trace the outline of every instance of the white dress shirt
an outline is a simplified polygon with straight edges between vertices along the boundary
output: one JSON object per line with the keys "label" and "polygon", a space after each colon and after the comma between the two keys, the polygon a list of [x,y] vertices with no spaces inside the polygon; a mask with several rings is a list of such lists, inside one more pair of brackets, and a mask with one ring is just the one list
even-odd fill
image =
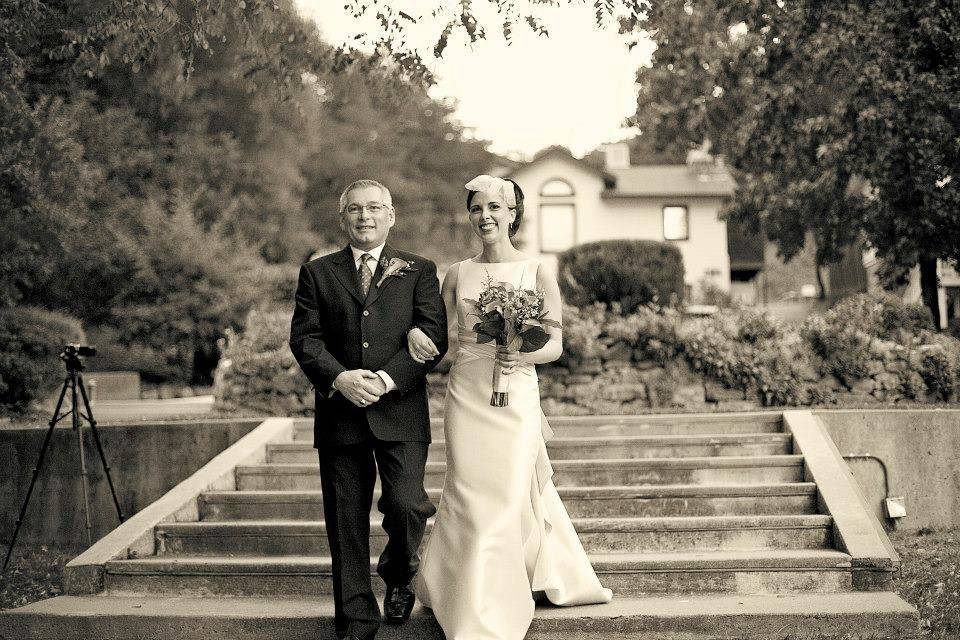
{"label": "white dress shirt", "polygon": [[375,271],[376,267],[376,263],[378,263],[383,250],[385,246],[385,243],[370,250],[365,251],[357,248],[350,244],[351,252],[352,251],[355,270],[359,271],[360,265],[360,259],[363,254],[368,254],[372,256],[375,263],[371,268],[371,272]]}
{"label": "white dress shirt", "polygon": [[[380,259],[385,243],[369,250],[362,250],[350,245],[353,256],[355,270],[359,272],[361,257],[365,254],[370,254],[373,258],[373,265],[369,265],[372,273],[376,270],[376,266]],[[375,372],[381,379],[384,383],[387,393],[397,388],[396,384],[384,370],[379,370]]]}

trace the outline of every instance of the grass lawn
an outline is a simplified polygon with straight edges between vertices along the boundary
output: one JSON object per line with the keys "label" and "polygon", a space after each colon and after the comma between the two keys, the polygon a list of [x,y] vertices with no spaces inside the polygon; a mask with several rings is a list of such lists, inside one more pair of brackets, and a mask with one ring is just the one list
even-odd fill
{"label": "grass lawn", "polygon": [[[15,608],[40,600],[56,596],[62,594],[62,571],[67,562],[76,555],[45,546],[36,547],[22,546],[18,544],[14,552],[6,571],[0,579],[0,609]],[[7,552],[8,541],[3,542],[0,563]]]}
{"label": "grass lawn", "polygon": [[896,532],[890,536],[903,561],[902,575],[896,581],[897,590],[903,598],[918,608],[921,620],[921,638],[960,638],[960,543],[960,529],[934,531],[925,529],[920,531]]}
{"label": "grass lawn", "polygon": [[[895,532],[891,537],[903,561],[903,574],[896,578],[895,587],[902,597],[919,609],[921,620],[920,638],[936,639],[960,637],[960,540],[960,529],[943,531]],[[0,593],[0,609],[13,608],[60,594],[62,569],[73,555],[47,547],[17,548],[7,572],[3,577]]]}

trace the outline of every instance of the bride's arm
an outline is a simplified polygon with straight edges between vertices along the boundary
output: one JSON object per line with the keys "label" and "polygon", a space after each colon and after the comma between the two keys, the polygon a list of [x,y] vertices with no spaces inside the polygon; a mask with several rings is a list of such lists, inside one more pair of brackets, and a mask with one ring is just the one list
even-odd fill
{"label": "bride's arm", "polygon": [[[547,318],[562,324],[562,301],[559,286],[556,278],[549,270],[539,266],[537,274],[537,288],[544,292],[544,307],[547,312]],[[562,353],[562,329],[558,327],[546,327],[550,337],[546,345],[536,351],[520,354],[520,361],[536,364],[548,363],[558,359]]]}

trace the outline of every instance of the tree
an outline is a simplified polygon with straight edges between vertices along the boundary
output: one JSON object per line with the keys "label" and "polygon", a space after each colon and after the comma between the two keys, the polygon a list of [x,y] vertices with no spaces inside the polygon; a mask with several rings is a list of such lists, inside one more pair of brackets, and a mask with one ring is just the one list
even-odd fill
{"label": "tree", "polygon": [[960,38],[959,9],[942,2],[898,3],[888,0],[870,3],[779,2],[768,0],[748,4],[721,0],[686,1],[670,0],[655,5],[646,24],[658,45],[651,70],[640,70],[641,95],[635,122],[663,148],[679,149],[709,138],[734,168],[741,186],[730,215],[764,226],[788,259],[802,248],[807,231],[815,238],[818,264],[830,263],[863,234],[893,272],[920,263],[925,300],[938,320],[935,279],[930,276],[937,261],[960,258],[957,173],[960,124],[955,98],[960,92],[957,60]]}
{"label": "tree", "polygon": [[188,3],[153,4],[144,0],[91,0],[67,3],[50,0],[19,0],[0,6],[0,284],[0,307],[32,305],[70,312],[82,320],[102,350],[94,365],[136,367],[152,380],[208,381],[217,356],[216,341],[227,327],[238,328],[250,306],[276,299],[284,263],[295,263],[336,236],[337,197],[348,172],[381,177],[394,188],[400,216],[398,239],[416,250],[446,237],[458,223],[462,177],[486,170],[492,158],[481,141],[465,140],[446,107],[430,99],[422,83],[382,56],[335,50],[319,40],[315,26],[299,17],[291,0],[264,3],[201,3],[195,15]]}

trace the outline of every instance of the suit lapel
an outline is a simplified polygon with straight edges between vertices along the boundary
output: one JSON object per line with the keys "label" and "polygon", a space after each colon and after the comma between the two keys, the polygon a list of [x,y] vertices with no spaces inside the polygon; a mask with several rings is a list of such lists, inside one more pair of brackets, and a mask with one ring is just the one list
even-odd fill
{"label": "suit lapel", "polygon": [[397,255],[390,245],[386,244],[381,253],[381,258],[378,262],[373,278],[364,306],[366,308],[371,306],[380,296],[385,288],[396,278],[394,277],[387,278],[378,288],[377,284],[382,276],[384,263],[389,261]]}
{"label": "suit lapel", "polygon": [[333,261],[334,265],[332,271],[336,277],[344,287],[358,303],[363,304],[364,300],[359,284],[359,278],[354,266],[353,255],[349,245],[336,255]]}

